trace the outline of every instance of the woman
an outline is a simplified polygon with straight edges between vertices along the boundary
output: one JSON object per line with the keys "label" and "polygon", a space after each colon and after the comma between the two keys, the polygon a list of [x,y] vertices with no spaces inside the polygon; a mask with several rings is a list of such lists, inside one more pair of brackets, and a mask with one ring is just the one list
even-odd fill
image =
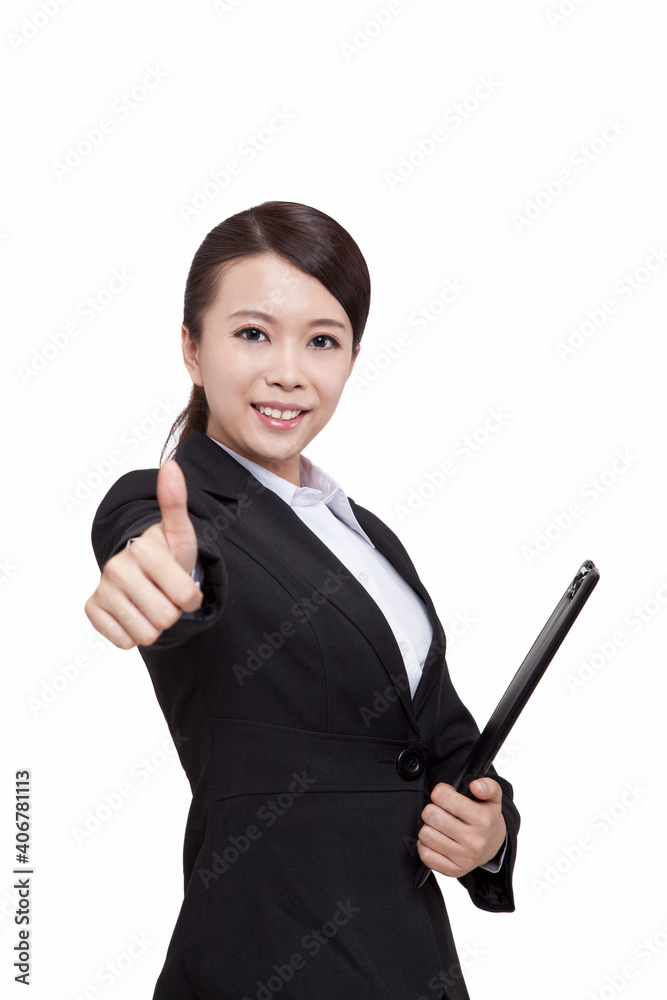
{"label": "woman", "polygon": [[260,1000],[279,992],[291,1000],[461,1000],[468,997],[437,879],[416,879],[421,864],[463,882],[476,906],[495,911],[513,911],[512,877],[519,820],[509,784],[495,773],[471,785],[473,800],[450,787],[479,731],[451,685],[444,657],[446,639],[432,603],[398,537],[372,513],[356,503],[302,451],[331,418],[356,361],[370,303],[370,281],[363,255],[348,233],[329,216],[301,203],[271,201],[238,213],[211,230],[194,257],[185,292],[181,350],[193,383],[188,405],[170,431],[181,430],[174,456],[156,469],[129,471],[112,486],[99,507],[92,526],[92,542],[102,576],[85,609],[93,625],[120,648],[139,647],[193,791],[184,844],[184,898],[153,1000]]}

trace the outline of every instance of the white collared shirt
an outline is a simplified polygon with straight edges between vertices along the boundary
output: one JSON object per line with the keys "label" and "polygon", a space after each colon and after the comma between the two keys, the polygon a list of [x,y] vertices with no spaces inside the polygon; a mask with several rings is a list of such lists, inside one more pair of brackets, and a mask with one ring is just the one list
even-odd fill
{"label": "white collared shirt", "polygon": [[433,630],[423,601],[403,578],[388,559],[382,555],[356,519],[346,494],[337,482],[302,453],[299,460],[301,486],[299,487],[212,438],[215,442],[252,473],[259,481],[289,504],[298,516],[338,558],[364,587],[383,613],[394,635],[405,666],[412,696],[415,692],[433,636]]}

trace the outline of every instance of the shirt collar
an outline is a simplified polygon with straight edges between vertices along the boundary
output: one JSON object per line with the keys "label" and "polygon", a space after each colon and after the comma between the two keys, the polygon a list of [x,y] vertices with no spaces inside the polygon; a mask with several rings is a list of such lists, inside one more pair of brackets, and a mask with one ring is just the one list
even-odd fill
{"label": "shirt collar", "polygon": [[292,507],[314,506],[322,501],[334,515],[359,534],[374,548],[376,547],[359,523],[353,512],[348,499],[341,486],[322,469],[303,454],[299,458],[300,478],[303,485],[299,487],[251,460],[239,454],[216,439],[210,438],[214,441],[254,475],[256,479],[279,496]]}

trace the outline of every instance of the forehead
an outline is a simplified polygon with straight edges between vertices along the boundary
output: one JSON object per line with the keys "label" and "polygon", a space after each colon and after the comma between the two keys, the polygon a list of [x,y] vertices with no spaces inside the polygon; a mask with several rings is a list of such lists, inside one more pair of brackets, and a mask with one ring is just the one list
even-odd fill
{"label": "forehead", "polygon": [[330,318],[340,321],[346,329],[351,330],[348,317],[340,303],[318,280],[277,255],[266,253],[236,260],[223,268],[215,301],[211,308],[218,318],[228,318],[230,314],[242,310],[265,314],[278,322],[287,318],[296,319]]}

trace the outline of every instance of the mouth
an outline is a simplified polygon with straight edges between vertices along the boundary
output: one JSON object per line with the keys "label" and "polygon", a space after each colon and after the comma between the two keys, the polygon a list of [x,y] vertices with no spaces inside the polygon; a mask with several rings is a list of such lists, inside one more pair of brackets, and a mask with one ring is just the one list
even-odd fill
{"label": "mouth", "polygon": [[260,419],[266,426],[277,428],[290,429],[299,425],[303,418],[309,411],[304,409],[296,408],[281,408],[252,403],[251,406],[257,412]]}

